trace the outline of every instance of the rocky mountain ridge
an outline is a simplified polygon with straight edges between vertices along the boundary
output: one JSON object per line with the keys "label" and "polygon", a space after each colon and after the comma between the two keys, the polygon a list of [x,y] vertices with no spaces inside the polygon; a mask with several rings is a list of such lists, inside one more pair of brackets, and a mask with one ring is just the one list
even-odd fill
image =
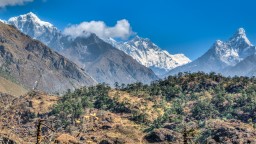
{"label": "rocky mountain ridge", "polygon": [[40,42],[36,40],[34,40],[28,36],[22,33],[14,27],[0,22],[0,72],[2,76],[9,78],[23,86],[29,90],[36,89],[46,91],[44,92],[54,93],[67,91],[67,89],[73,89],[78,88],[82,86],[87,86],[96,84],[95,80],[93,79],[75,64],[67,59],[61,55],[55,52]]}

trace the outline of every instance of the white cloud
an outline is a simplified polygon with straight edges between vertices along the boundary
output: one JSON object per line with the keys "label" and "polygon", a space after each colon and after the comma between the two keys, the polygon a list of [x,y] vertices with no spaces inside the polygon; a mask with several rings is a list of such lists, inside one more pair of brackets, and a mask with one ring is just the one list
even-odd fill
{"label": "white cloud", "polygon": [[34,0],[0,0],[0,8],[3,7],[9,6],[22,5],[26,2],[31,2]]}
{"label": "white cloud", "polygon": [[116,38],[126,39],[128,38],[135,33],[133,32],[129,22],[125,19],[117,21],[116,25],[112,27],[107,26],[103,21],[97,21],[83,22],[77,25],[71,25],[71,26],[64,29],[64,34],[74,36],[72,37],[83,36],[87,36],[89,32],[90,33],[94,33],[98,36],[102,38],[109,38],[107,37]]}

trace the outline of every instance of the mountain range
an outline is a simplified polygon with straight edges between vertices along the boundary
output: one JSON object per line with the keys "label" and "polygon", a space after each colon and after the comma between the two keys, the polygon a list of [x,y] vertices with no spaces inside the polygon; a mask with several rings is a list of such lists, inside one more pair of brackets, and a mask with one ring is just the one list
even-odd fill
{"label": "mountain range", "polygon": [[69,36],[64,34],[51,24],[47,22],[41,20],[34,14],[31,11],[30,13],[10,18],[6,23],[14,26],[24,33],[35,39],[39,40],[49,47],[68,58],[75,63],[96,80],[97,82],[102,83],[104,82],[112,85],[116,82],[125,84],[137,82],[149,83],[154,80],[159,79],[152,70],[139,63],[130,56],[126,54],[122,51],[117,49],[111,45],[102,40],[94,34],[89,34],[88,36],[74,37]]}
{"label": "mountain range", "polygon": [[0,20],[4,23],[9,24],[14,26],[22,32],[28,35],[32,38],[40,41],[55,51],[61,54],[81,68],[84,73],[91,76],[97,83],[107,83],[113,86],[115,82],[127,84],[137,82],[149,83],[161,77],[161,78],[181,72],[195,72],[202,71],[207,73],[212,72],[220,73],[226,76],[232,76],[236,75],[241,76],[252,76],[256,75],[256,71],[254,66],[254,62],[256,58],[255,53],[255,46],[249,41],[243,28],[239,28],[231,38],[226,41],[217,40],[206,53],[197,59],[192,61],[183,54],[177,54],[173,55],[164,50],[163,50],[149,39],[139,37],[138,35],[131,39],[126,41],[118,41],[112,38],[105,38],[103,39],[92,33],[85,36],[74,37],[64,34],[51,23],[40,20],[34,13],[30,12],[30,13],[11,18],[6,21]]}
{"label": "mountain range", "polygon": [[[167,51],[163,50],[147,38],[142,38],[136,35],[132,40],[126,41],[117,41],[112,38],[103,39],[105,42],[110,43],[113,47],[117,48],[125,53],[130,56],[141,64],[151,69],[158,75],[162,75],[166,73],[170,70],[174,68],[185,64],[191,62],[187,57],[182,54],[171,55]],[[55,27],[51,23],[43,21],[37,17],[34,13],[30,12],[31,13],[10,18],[6,23],[13,25],[29,36],[42,42],[48,46],[59,52],[60,52],[67,47],[62,44],[68,40],[73,38],[68,38],[64,35]]]}

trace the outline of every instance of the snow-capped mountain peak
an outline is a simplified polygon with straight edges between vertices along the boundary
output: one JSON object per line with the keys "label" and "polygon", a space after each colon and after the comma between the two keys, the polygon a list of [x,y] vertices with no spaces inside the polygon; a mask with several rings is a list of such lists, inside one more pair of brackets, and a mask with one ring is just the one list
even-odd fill
{"label": "snow-capped mountain peak", "polygon": [[24,22],[22,23],[30,22],[35,24],[39,26],[43,26],[45,27],[52,28],[54,27],[51,23],[43,21],[38,18],[38,16],[31,12],[29,12],[29,13],[15,17],[10,18],[8,21],[10,23],[14,23],[12,24],[18,25],[18,22]]}
{"label": "snow-capped mountain peak", "polygon": [[153,49],[157,51],[161,50],[157,45],[152,42],[151,42],[149,38],[142,38],[138,36],[135,36],[131,41],[125,42],[125,44],[134,46],[139,49],[143,50],[144,49]]}
{"label": "snow-capped mountain peak", "polygon": [[216,46],[220,46],[223,45],[224,42],[220,40],[217,40],[214,45]]}
{"label": "snow-capped mountain peak", "polygon": [[47,45],[51,47],[55,47],[60,44],[58,42],[58,38],[59,40],[62,36],[61,32],[52,24],[48,22],[46,22],[42,20],[35,14],[31,12],[28,13],[23,15],[22,15],[10,18],[6,23],[14,26],[24,33],[35,39],[39,40]]}
{"label": "snow-capped mountain peak", "polygon": [[8,23],[4,20],[0,19],[0,22],[7,24]]}
{"label": "snow-capped mountain peak", "polygon": [[136,60],[143,65],[152,69],[156,74],[160,76],[164,74],[170,70],[174,68],[188,63],[192,61],[184,55],[182,54],[178,54],[172,55],[167,52],[167,51],[163,50],[149,39],[147,38],[142,38],[138,36],[135,36],[134,38],[129,41],[125,42],[118,42],[111,38],[104,40],[117,48],[123,51],[127,54],[131,56]]}
{"label": "snow-capped mountain peak", "polygon": [[231,47],[235,47],[246,48],[252,46],[253,46],[251,42],[249,40],[246,35],[246,33],[244,29],[245,28],[239,28],[235,34],[230,39],[228,42],[229,43],[231,43],[229,44],[233,46]]}
{"label": "snow-capped mountain peak", "polygon": [[[232,75],[236,74],[240,75],[244,71],[246,71],[246,69],[240,69],[244,63],[248,63],[252,68],[252,64],[251,59],[255,60],[254,59],[254,56],[256,51],[256,47],[252,45],[248,38],[247,38],[245,30],[243,28],[239,28],[235,33],[229,40],[225,41],[217,40],[209,50],[203,55],[194,61],[188,64],[170,71],[168,74],[176,74],[179,72],[196,72],[200,71],[209,72],[216,72],[221,73],[225,71],[225,74],[232,74]],[[236,67],[239,63],[239,67],[235,69],[237,71],[233,74],[231,67]],[[247,58],[250,57],[250,59]],[[246,60],[246,62],[243,61]]]}
{"label": "snow-capped mountain peak", "polygon": [[240,28],[237,30],[237,34],[241,35],[245,35],[245,31],[244,28]]}
{"label": "snow-capped mountain peak", "polygon": [[236,64],[252,53],[255,53],[255,48],[251,43],[247,37],[244,29],[243,28],[239,28],[236,32],[228,41],[224,42],[220,40],[217,40],[213,46],[214,52],[217,57],[223,62],[228,65],[230,65],[232,66]]}

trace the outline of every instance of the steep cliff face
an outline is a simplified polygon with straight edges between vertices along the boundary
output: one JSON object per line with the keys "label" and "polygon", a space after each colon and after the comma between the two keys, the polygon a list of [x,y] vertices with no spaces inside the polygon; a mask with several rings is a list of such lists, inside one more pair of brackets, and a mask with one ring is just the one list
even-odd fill
{"label": "steep cliff face", "polygon": [[77,88],[81,86],[92,85],[96,83],[91,77],[84,72],[75,64],[70,61],[59,54],[53,51],[49,48],[40,42],[29,37],[13,27],[0,22],[0,69],[2,74],[6,75],[14,80],[28,89],[36,88],[48,92],[62,92],[68,89],[72,89]]}

